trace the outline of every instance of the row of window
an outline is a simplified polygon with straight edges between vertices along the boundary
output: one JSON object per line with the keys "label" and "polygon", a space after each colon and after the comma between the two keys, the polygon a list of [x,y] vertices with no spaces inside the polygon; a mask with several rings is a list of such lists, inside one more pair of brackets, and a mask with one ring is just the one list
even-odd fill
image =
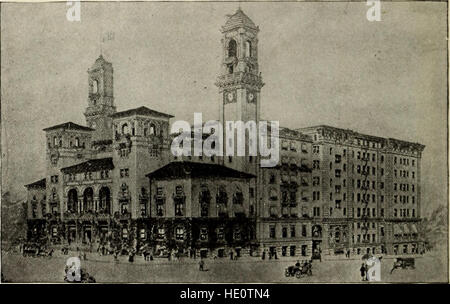
{"label": "row of window", "polygon": [[[356,198],[357,202],[363,202],[363,201],[368,203],[372,202],[375,203],[376,201],[376,195],[374,194],[361,193],[357,193]],[[380,203],[384,203],[384,195],[380,195]],[[352,194],[352,199],[353,203],[355,200],[355,196],[353,192]]]}
{"label": "row of window", "polygon": [[[394,183],[394,191],[398,191],[396,190],[399,188],[400,191],[405,191],[405,192],[410,190],[410,185],[408,184],[398,184],[399,187],[397,188],[397,183]],[[414,192],[415,192],[415,185],[413,184],[411,184],[411,191]]]}
{"label": "row of window", "polygon": [[[409,201],[409,196],[401,195],[394,195],[394,203],[398,203],[399,202],[403,204],[408,204],[410,200]],[[411,196],[411,203],[414,204],[415,204],[415,196]]]}
{"label": "row of window", "polygon": [[[282,150],[288,151],[286,150],[294,151],[294,152],[298,150],[298,148],[295,142],[293,141],[290,142],[286,141],[282,141]],[[308,153],[308,148],[306,144],[305,143],[301,143],[300,146],[300,150],[304,153]]]}
{"label": "row of window", "polygon": [[120,169],[120,176],[121,178],[128,177],[129,177],[129,169],[127,168],[123,168],[125,169]]}
{"label": "row of window", "polygon": [[[97,177],[101,179],[105,179],[109,178],[110,174],[109,170],[100,170],[102,171],[98,171],[98,173]],[[95,178],[94,173],[97,173],[95,172],[86,172],[80,176],[83,178],[81,179],[86,180],[91,180]],[[71,173],[66,175],[66,179],[67,181],[71,181],[80,180],[76,177],[78,177],[78,175]],[[57,183],[57,178],[56,181]]]}
{"label": "row of window", "polygon": [[[410,163],[410,159],[408,158],[401,157],[398,159],[398,163],[401,165],[405,165],[408,166]],[[415,167],[415,160],[413,159],[411,159],[411,166]],[[394,164],[397,164],[397,156],[395,156],[394,159]]]}
{"label": "row of window", "polygon": [[410,209],[398,209],[400,210],[394,209],[394,217],[416,217],[416,214],[415,209],[411,209],[411,213],[410,214]]}
{"label": "row of window", "polygon": [[[356,243],[366,242],[370,242],[372,235],[372,242],[375,242],[376,240],[376,234],[363,234],[363,235],[358,234],[356,239]],[[355,240],[353,235],[352,238],[352,242],[355,243]],[[362,236],[362,239],[361,237]]]}
{"label": "row of window", "polygon": [[[74,147],[81,148],[85,148],[85,143],[80,141],[81,140],[77,137],[76,136],[75,141],[69,140],[69,146],[70,148]],[[63,145],[63,139],[60,135],[60,137],[54,136],[53,138],[53,147],[62,147]],[[48,146],[49,148],[52,147],[51,143],[49,141]]]}
{"label": "row of window", "polygon": [[[361,222],[356,222],[358,223],[354,223],[354,227],[355,225],[357,229],[358,227],[358,229],[362,227]],[[377,223],[373,222],[371,224],[372,229],[375,229],[376,228],[376,224]],[[368,226],[369,228],[370,226],[370,222]],[[384,229],[384,227],[380,227],[383,229]]]}
{"label": "row of window", "polygon": [[[409,178],[410,174],[409,175],[409,171],[405,170],[401,170],[397,171],[398,170],[394,169],[394,177],[396,177]],[[412,170],[411,175],[412,179],[416,178],[415,177],[415,172],[413,171]]]}
{"label": "row of window", "polygon": [[[295,225],[291,225],[288,231],[288,227],[284,226],[281,230],[281,237],[284,238],[288,238],[288,236],[294,238],[292,237],[296,237],[296,227]],[[269,227],[269,238],[276,238],[276,225],[275,227],[274,225]],[[300,235],[303,237],[307,237],[307,225],[301,225],[300,231]],[[288,232],[289,230],[289,234]]]}

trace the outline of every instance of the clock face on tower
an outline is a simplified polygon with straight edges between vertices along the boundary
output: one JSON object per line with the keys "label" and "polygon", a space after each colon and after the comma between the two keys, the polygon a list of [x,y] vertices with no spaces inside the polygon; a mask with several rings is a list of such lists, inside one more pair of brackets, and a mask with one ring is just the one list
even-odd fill
{"label": "clock face on tower", "polygon": [[248,103],[256,103],[256,94],[250,91],[247,94],[247,99]]}
{"label": "clock face on tower", "polygon": [[235,97],[235,93],[232,91],[225,91],[224,94],[224,102],[225,104],[230,103],[236,102]]}

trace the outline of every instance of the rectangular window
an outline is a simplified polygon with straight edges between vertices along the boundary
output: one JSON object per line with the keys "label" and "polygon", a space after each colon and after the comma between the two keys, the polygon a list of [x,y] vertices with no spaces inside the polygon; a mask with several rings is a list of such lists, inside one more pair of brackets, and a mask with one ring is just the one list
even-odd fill
{"label": "rectangular window", "polygon": [[307,254],[307,245],[302,245],[301,250],[301,254],[302,256],[306,256]]}
{"label": "rectangular window", "polygon": [[139,232],[140,238],[141,239],[145,239],[146,237],[146,233],[145,229],[140,229],[140,234]]}
{"label": "rectangular window", "polygon": [[176,228],[176,239],[179,240],[183,240],[184,238],[184,229],[180,227]]}
{"label": "rectangular window", "polygon": [[249,189],[249,194],[250,198],[254,198],[254,189],[255,188],[251,187]]}
{"label": "rectangular window", "polygon": [[315,154],[319,154],[320,150],[318,149],[320,149],[318,145],[314,145],[316,146],[313,146],[313,153]]}
{"label": "rectangular window", "polygon": [[129,169],[127,168],[123,169],[120,169],[120,176],[121,178],[128,177],[129,177]]}
{"label": "rectangular window", "polygon": [[287,227],[283,227],[282,230],[282,237],[285,238],[287,237]]}
{"label": "rectangular window", "polygon": [[270,228],[269,237],[272,238],[276,238],[276,231],[275,226],[271,226]]}
{"label": "rectangular window", "polygon": [[296,246],[290,246],[290,251],[289,249],[290,253],[290,256],[295,256],[296,248]]}

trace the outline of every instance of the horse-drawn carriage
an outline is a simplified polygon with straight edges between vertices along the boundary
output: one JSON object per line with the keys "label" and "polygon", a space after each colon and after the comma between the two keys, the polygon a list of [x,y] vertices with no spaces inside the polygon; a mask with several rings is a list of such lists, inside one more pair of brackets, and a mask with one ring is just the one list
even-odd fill
{"label": "horse-drawn carriage", "polygon": [[301,264],[298,261],[294,266],[290,266],[285,269],[285,276],[287,277],[291,277],[295,276],[296,278],[300,278],[304,276],[311,276],[312,274],[312,263],[311,261],[307,261]]}
{"label": "horse-drawn carriage", "polygon": [[40,251],[41,251],[41,248],[39,244],[35,243],[28,242],[23,245],[23,249],[22,254],[24,257],[32,256],[30,257],[36,257],[38,256]]}
{"label": "horse-drawn carriage", "polygon": [[405,269],[409,268],[411,269],[415,269],[415,259],[413,258],[396,258],[392,270],[390,271],[391,275],[393,271],[398,268]]}
{"label": "horse-drawn carriage", "polygon": [[96,283],[96,281],[94,277],[87,272],[82,268],[80,270],[80,277],[78,278],[76,278],[74,273],[72,273],[72,278],[75,278],[70,280],[67,274],[68,271],[72,271],[70,269],[66,269],[65,271],[66,273],[64,277],[64,281],[70,283]]}

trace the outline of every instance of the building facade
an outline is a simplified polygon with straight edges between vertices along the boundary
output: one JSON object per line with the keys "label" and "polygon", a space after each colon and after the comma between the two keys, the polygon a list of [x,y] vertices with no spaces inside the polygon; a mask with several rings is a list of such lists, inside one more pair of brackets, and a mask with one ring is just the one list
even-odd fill
{"label": "building facade", "polygon": [[[246,135],[244,156],[236,156],[236,145],[230,156],[175,156],[169,151],[174,135],[169,132],[171,115],[143,107],[117,112],[114,101],[112,64],[100,56],[88,71],[88,105],[84,114],[87,127],[69,122],[46,128],[46,177],[28,185],[28,239],[58,244],[95,247],[102,244],[111,248],[126,248],[138,251],[145,247],[151,247],[157,255],[165,255],[169,250],[191,255],[210,256],[246,255],[275,257],[294,256],[312,257],[351,254],[417,254],[421,245],[420,230],[421,183],[420,164],[423,145],[390,138],[383,138],[323,125],[298,129],[279,128],[280,162],[274,167],[260,167],[260,156],[249,155],[248,151],[253,139]],[[225,126],[227,121],[259,122],[263,84],[258,61],[258,26],[239,8],[222,27],[222,52],[221,68],[216,83],[218,90],[219,121]],[[229,130],[223,127],[224,139]]]}

